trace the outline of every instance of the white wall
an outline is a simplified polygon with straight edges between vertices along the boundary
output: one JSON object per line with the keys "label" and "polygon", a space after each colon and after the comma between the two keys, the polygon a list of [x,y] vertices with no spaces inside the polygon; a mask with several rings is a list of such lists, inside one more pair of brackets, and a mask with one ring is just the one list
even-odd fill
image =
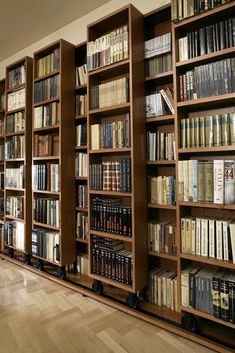
{"label": "white wall", "polygon": [[96,20],[118,9],[127,4],[131,3],[144,14],[169,3],[169,0],[134,0],[130,1],[126,0],[112,0],[104,5],[80,18],[63,27],[57,31],[28,47],[23,49],[15,54],[4,60],[0,62],[0,79],[5,78],[5,67],[10,64],[25,56],[32,56],[34,52],[55,41],[62,38],[76,45],[86,40],[86,26]]}

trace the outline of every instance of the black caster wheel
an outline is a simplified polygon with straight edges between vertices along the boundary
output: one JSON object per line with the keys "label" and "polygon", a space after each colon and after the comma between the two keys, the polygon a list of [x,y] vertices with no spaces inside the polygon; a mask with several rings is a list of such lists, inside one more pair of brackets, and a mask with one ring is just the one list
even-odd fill
{"label": "black caster wheel", "polygon": [[66,270],[64,266],[60,267],[59,266],[57,273],[58,273],[58,277],[62,280],[64,280],[66,277]]}
{"label": "black caster wheel", "polygon": [[84,298],[88,296],[84,294],[82,294],[82,298],[83,296]]}
{"label": "black caster wheel", "polygon": [[44,266],[44,265],[42,260],[38,260],[36,263],[36,268],[41,271],[43,270]]}
{"label": "black caster wheel", "polygon": [[103,285],[101,281],[95,280],[94,280],[92,285],[92,289],[94,293],[101,295],[103,294]]}
{"label": "black caster wheel", "polygon": [[23,257],[23,261],[26,265],[30,265],[31,263],[30,254],[26,253],[25,253]]}
{"label": "black caster wheel", "polygon": [[134,309],[137,309],[139,305],[139,301],[138,297],[136,293],[130,293],[129,291],[127,298],[127,302],[130,307]]}
{"label": "black caster wheel", "polygon": [[13,258],[14,256],[14,249],[10,248],[8,248],[7,253],[10,258]]}
{"label": "black caster wheel", "polygon": [[181,320],[182,325],[187,331],[192,332],[194,333],[198,331],[198,322],[197,317],[190,313],[184,313]]}

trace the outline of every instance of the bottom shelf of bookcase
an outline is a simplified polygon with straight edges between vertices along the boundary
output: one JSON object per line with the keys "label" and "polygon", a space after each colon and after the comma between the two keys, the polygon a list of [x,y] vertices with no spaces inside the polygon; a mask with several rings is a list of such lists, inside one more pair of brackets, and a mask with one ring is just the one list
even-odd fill
{"label": "bottom shelf of bookcase", "polygon": [[106,277],[98,275],[91,273],[90,276],[92,278],[95,280],[97,280],[113,286],[124,290],[130,292],[135,293],[134,287],[111,279],[109,279]]}
{"label": "bottom shelf of bookcase", "polygon": [[4,247],[6,247],[14,250],[19,252],[23,253],[27,252],[23,249],[21,249],[11,245],[4,243]]}
{"label": "bottom shelf of bookcase", "polygon": [[181,316],[182,316],[180,312],[178,312],[171,310],[165,306],[159,306],[155,304],[148,302],[141,302],[140,304],[140,308],[149,313],[149,312],[166,320],[167,320],[178,323],[179,325],[181,322]]}
{"label": "bottom shelf of bookcase", "polygon": [[57,266],[63,266],[61,264],[50,260],[36,255],[32,255],[33,258],[41,260],[54,265]]}
{"label": "bottom shelf of bookcase", "polygon": [[222,320],[217,318],[212,315],[205,312],[200,311],[196,309],[190,307],[186,307],[181,305],[180,307],[182,311],[190,313],[203,318],[206,319],[207,319],[225,326],[229,327],[233,329],[235,329],[235,324],[228,322]]}

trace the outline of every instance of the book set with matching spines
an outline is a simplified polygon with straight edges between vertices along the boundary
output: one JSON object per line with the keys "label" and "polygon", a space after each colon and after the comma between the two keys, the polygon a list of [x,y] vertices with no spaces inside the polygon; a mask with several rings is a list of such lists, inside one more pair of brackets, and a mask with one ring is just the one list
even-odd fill
{"label": "book set with matching spines", "polygon": [[76,147],[86,146],[87,144],[87,125],[85,122],[84,124],[80,124],[76,126]]}
{"label": "book set with matching spines", "polygon": [[5,170],[5,187],[10,188],[15,188],[22,189],[24,188],[25,170],[25,166],[23,165],[19,166],[21,167],[17,167],[11,168],[7,167]]}
{"label": "book set with matching spines", "polygon": [[175,133],[173,132],[147,131],[147,160],[149,161],[166,160],[176,160]]}
{"label": "book set with matching spines", "polygon": [[176,201],[176,185],[175,176],[152,176],[154,177],[148,176],[148,200],[151,204],[156,205],[175,205]]}
{"label": "book set with matching spines", "polygon": [[32,187],[34,191],[39,190],[46,191],[59,192],[60,190],[60,179],[59,164],[55,163],[45,163],[43,164],[37,164],[33,165],[32,170]]}
{"label": "book set with matching spines", "polygon": [[51,103],[35,107],[34,108],[34,128],[42,128],[47,127],[54,126],[59,124],[59,111],[58,102],[53,102]]}
{"label": "book set with matching spines", "polygon": [[34,157],[44,157],[55,156],[59,156],[59,135],[57,134],[34,134]]}
{"label": "book set with matching spines", "polygon": [[7,221],[9,222],[4,222],[3,230],[3,234],[4,244],[6,245],[14,248],[21,251],[25,251],[25,245],[26,247],[25,240],[25,230],[24,223],[21,221]]}
{"label": "book set with matching spines", "polygon": [[23,111],[8,115],[6,118],[6,134],[17,132],[23,132],[25,128],[25,112]]}
{"label": "book set with matching spines", "polygon": [[33,199],[33,217],[35,222],[41,223],[47,225],[53,226],[57,228],[59,228],[60,224],[59,213],[59,205],[60,201],[57,199],[41,197],[38,197]]}
{"label": "book set with matching spines", "polygon": [[75,100],[75,112],[76,116],[82,116],[87,114],[87,94],[82,95],[81,93],[80,95],[76,95]]}
{"label": "book set with matching spines", "polygon": [[87,189],[87,185],[78,185],[76,189],[76,200],[77,198],[76,206],[79,208],[87,208],[88,206]]}
{"label": "book set with matching spines", "polygon": [[59,232],[48,230],[46,230],[38,228],[39,229],[34,229],[32,232],[32,255],[33,255],[54,263],[59,263],[60,261],[60,236]]}

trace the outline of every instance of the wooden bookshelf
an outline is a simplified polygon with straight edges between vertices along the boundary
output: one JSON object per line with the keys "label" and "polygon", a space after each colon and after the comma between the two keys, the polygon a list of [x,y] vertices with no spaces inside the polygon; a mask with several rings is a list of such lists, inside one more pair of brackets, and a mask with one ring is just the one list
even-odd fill
{"label": "wooden bookshelf", "polygon": [[[128,298],[133,301],[128,303],[132,306],[136,299],[136,293],[144,288],[147,283],[147,239],[145,227],[146,222],[145,179],[145,166],[144,153],[145,149],[144,122],[144,100],[143,83],[144,79],[143,54],[143,17],[132,5],[128,5],[115,12],[88,26],[88,42],[93,41],[105,34],[124,26],[128,25],[128,31],[129,53],[128,58],[105,66],[88,71],[88,103],[92,100],[91,90],[94,85],[100,84],[124,77],[129,77],[129,100],[120,104],[111,105],[107,107],[93,109],[89,106],[88,120],[89,142],[89,147],[88,151],[89,159],[89,165],[96,163],[102,163],[102,161],[117,161],[121,158],[131,158],[131,171],[132,169],[131,182],[132,188],[131,192],[92,190],[90,188],[90,181],[88,182],[89,190],[89,227],[90,237],[89,242],[90,276],[94,280],[93,285],[94,292],[97,290],[96,285],[102,286],[102,282],[110,284],[114,287],[123,289],[129,293]],[[123,240],[124,248],[132,252],[133,266],[132,286],[96,274],[92,272],[92,235],[120,240]],[[96,231],[91,229],[92,205],[92,200],[99,195],[102,197],[117,197],[124,201],[124,205],[131,206],[132,212],[132,238],[128,238],[123,236],[109,233]],[[114,122],[122,119],[127,114],[129,114],[130,124],[131,144],[130,148],[118,148],[91,150],[91,125],[106,122]],[[99,293],[100,287],[97,288]]]}
{"label": "wooden bookshelf", "polygon": [[[0,148],[3,149],[3,155],[1,156],[0,171],[1,174],[4,173],[4,156],[5,158],[4,151],[4,145],[5,125],[5,79],[1,79],[0,82],[0,121],[2,132],[1,130],[0,137]],[[5,184],[1,185],[0,196],[0,221],[1,229],[2,229],[4,218],[4,185]],[[3,247],[3,235],[0,241],[0,248],[2,251]],[[0,234],[3,234],[2,230]]]}
{"label": "wooden bookshelf", "polygon": [[[6,67],[6,99],[5,122],[5,130],[7,133],[7,120],[9,115],[21,112],[24,114],[25,124],[24,130],[19,136],[18,132],[5,135],[5,148],[8,141],[15,137],[20,137],[24,138],[25,149],[22,158],[6,158],[5,161],[4,169],[19,167],[24,165],[24,189],[16,188],[17,189],[5,187],[4,198],[5,222],[18,221],[23,223],[24,240],[23,241],[24,245],[21,250],[24,254],[24,259],[27,263],[31,252],[31,238],[32,216],[31,197],[32,199],[31,182],[31,173],[32,157],[31,153],[32,137],[32,86],[33,60],[29,57],[25,57]],[[11,196],[23,196],[23,213],[22,218],[14,217],[6,213],[6,207],[7,197]],[[24,66],[25,78],[25,83],[12,87],[10,85],[10,72],[20,67],[20,66]],[[19,93],[21,89],[25,89],[24,98],[24,104],[21,108],[13,109],[9,106],[9,94]],[[19,251],[15,245],[11,247],[10,256],[14,257],[14,251]]]}
{"label": "wooden bookshelf", "polygon": [[[74,56],[74,45],[71,44],[61,39],[42,49],[34,53],[33,80],[34,87],[33,132],[32,151],[33,149],[33,166],[49,165],[49,169],[53,163],[58,164],[59,191],[52,191],[33,189],[33,197],[30,203],[39,198],[54,200],[59,200],[58,212],[56,217],[59,217],[59,227],[52,224],[43,223],[39,221],[33,220],[33,230],[57,231],[59,234],[58,256],[57,261],[43,256],[36,256],[38,260],[37,268],[41,268],[43,262],[51,262],[58,267],[58,275],[62,278],[66,276],[65,265],[73,263],[75,259],[74,219],[73,214],[75,205],[74,202],[74,162],[73,155],[74,151],[72,142],[75,138],[73,125],[74,109],[74,94],[75,84],[74,69],[75,65]],[[53,150],[48,152],[51,154],[45,156],[41,150],[42,156],[35,155],[37,148],[35,138],[41,139],[48,134],[48,139],[57,139],[58,148],[58,155],[53,155],[54,151],[54,145]],[[43,112],[47,109],[53,109],[52,104],[55,104],[55,117],[50,113],[48,122],[45,121],[45,117],[41,114],[39,126],[37,111],[40,107]],[[54,92],[51,87],[50,97],[44,95],[40,90],[42,85],[46,82],[45,80],[56,80],[54,81],[48,81],[49,86],[53,87]],[[48,55],[51,59],[49,68],[46,63]],[[48,190],[49,178],[46,185]],[[52,257],[55,259],[55,252]]]}

